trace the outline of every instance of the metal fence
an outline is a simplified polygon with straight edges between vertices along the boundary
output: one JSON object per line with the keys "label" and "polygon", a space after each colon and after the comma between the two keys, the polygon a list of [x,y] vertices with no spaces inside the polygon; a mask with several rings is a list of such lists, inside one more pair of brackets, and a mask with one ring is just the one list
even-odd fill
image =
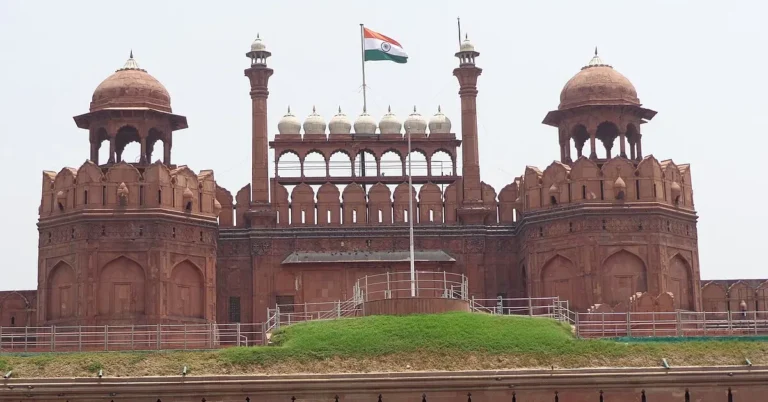
{"label": "metal fence", "polygon": [[172,324],[120,326],[116,325],[92,326],[9,327],[0,327],[0,352],[63,352],[100,350],[104,351],[135,350],[177,350],[210,349],[233,346],[241,346],[263,344],[265,339],[264,324],[224,324],[205,323],[201,324]]}
{"label": "metal fence", "polygon": [[467,300],[468,288],[468,282],[465,275],[441,271],[415,271],[412,281],[410,271],[404,271],[370,275],[358,279],[353,289],[354,294],[353,299],[359,302],[398,298],[411,298],[414,291],[415,297],[428,298],[446,298]]}
{"label": "metal fence", "polygon": [[675,312],[638,312],[616,313],[577,313],[575,325],[577,336],[587,338],[626,337],[656,337],[725,336],[768,335],[768,316],[763,312],[754,311],[734,313],[693,312],[680,310]]}

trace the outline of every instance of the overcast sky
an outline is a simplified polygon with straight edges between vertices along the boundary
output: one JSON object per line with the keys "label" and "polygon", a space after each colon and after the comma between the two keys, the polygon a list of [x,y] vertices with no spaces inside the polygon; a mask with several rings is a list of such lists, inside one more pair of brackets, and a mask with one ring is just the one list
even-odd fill
{"label": "overcast sky", "polygon": [[37,212],[40,201],[41,171],[80,166],[89,156],[88,131],[77,129],[71,117],[88,111],[91,94],[100,82],[123,65],[132,48],[139,65],[163,83],[171,94],[173,112],[187,116],[190,128],[176,133],[173,150],[175,163],[188,164],[193,170],[214,169],[217,182],[234,193],[250,180],[250,117],[249,84],[242,71],[250,64],[244,55],[258,31],[273,54],[269,64],[276,71],[270,82],[269,125],[273,133],[288,104],[302,121],[314,106],[328,121],[339,105],[353,118],[361,111],[359,22],[399,41],[410,55],[408,64],[368,63],[369,111],[378,121],[388,105],[403,119],[416,104],[422,114],[430,117],[440,104],[460,135],[460,103],[452,70],[457,64],[456,16],[481,54],[477,62],[484,70],[479,82],[478,112],[482,179],[498,190],[524,172],[526,164],[544,168],[560,156],[556,129],[540,124],[547,111],[557,108],[561,87],[591,58],[594,47],[599,46],[601,58],[633,81],[643,105],[660,113],[644,127],[643,152],[691,165],[696,203],[702,278],[767,278],[768,265],[760,251],[767,238],[765,171],[768,131],[764,119],[768,109],[768,28],[764,21],[768,6],[758,1],[645,1],[641,3],[614,1],[541,1],[537,2],[465,1],[247,1],[205,2],[178,1],[0,1],[0,153],[5,172],[0,208],[5,214],[0,248],[0,290],[37,287]]}

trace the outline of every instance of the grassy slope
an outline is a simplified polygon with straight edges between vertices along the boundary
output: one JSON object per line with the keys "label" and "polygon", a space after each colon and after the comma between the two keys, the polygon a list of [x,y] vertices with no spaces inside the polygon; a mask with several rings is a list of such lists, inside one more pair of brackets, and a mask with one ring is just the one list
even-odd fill
{"label": "grassy slope", "polygon": [[14,369],[14,376],[89,376],[103,368],[106,376],[177,375],[185,364],[192,375],[213,374],[400,371],[411,370],[458,370],[551,367],[659,366],[661,358],[666,358],[673,365],[715,365],[742,364],[747,357],[755,364],[768,364],[768,342],[720,341],[625,343],[603,340],[578,340],[573,338],[568,328],[551,320],[522,317],[509,317],[462,313],[449,313],[438,315],[395,317],[380,316],[357,319],[305,323],[286,327],[272,338],[278,346],[247,348],[230,348],[217,351],[193,352],[135,352],[52,354],[29,356],[0,356],[0,370]]}

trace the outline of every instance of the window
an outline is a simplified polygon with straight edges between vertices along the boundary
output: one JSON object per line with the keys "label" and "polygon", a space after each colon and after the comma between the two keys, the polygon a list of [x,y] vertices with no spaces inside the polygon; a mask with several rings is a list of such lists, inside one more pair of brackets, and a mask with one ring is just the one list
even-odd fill
{"label": "window", "polygon": [[281,312],[286,312],[290,313],[294,312],[294,305],[295,303],[293,295],[277,295],[276,298],[276,303],[280,308]]}
{"label": "window", "polygon": [[88,189],[84,190],[84,197],[83,201],[84,205],[87,205],[88,203]]}
{"label": "window", "polygon": [[306,212],[307,211],[303,210],[301,212],[301,223],[304,224],[306,223]]}
{"label": "window", "polygon": [[582,199],[586,199],[586,186],[584,185],[582,185]]}
{"label": "window", "polygon": [[600,182],[600,199],[603,200],[604,200],[604,184],[602,180]]}
{"label": "window", "polygon": [[198,200],[199,212],[203,212],[202,205],[203,205],[202,201],[203,199],[203,194],[200,190]]}
{"label": "window", "polygon": [[357,221],[357,212],[358,211],[354,210],[352,212],[352,223],[356,223]]}
{"label": "window", "polygon": [[10,322],[11,326],[15,326],[15,316],[12,316]]}
{"label": "window", "polygon": [[635,181],[636,199],[639,200],[640,198],[640,182],[639,180],[635,180]]}
{"label": "window", "polygon": [[237,323],[241,322],[241,310],[240,297],[231,296],[229,299],[229,322],[233,323]]}
{"label": "window", "polygon": [[139,187],[139,205],[144,205],[144,187],[145,186],[141,185]]}
{"label": "window", "polygon": [[162,191],[163,190],[159,189],[157,195],[157,200],[158,204],[162,204]]}
{"label": "window", "polygon": [[102,205],[106,205],[107,195],[107,188],[106,186],[102,186]]}
{"label": "window", "polygon": [[429,220],[430,222],[434,222],[434,210],[430,209],[429,212]]}
{"label": "window", "polygon": [[404,222],[406,222],[407,223],[409,218],[408,211],[409,210],[405,209],[403,210]]}
{"label": "window", "polygon": [[331,223],[331,211],[329,210],[327,210],[327,223]]}

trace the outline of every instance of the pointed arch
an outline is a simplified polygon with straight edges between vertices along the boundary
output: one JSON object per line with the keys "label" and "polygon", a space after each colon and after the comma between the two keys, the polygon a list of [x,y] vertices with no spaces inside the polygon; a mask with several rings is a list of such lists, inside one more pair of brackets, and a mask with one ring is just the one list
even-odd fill
{"label": "pointed arch", "polygon": [[726,288],[722,285],[716,282],[709,282],[702,287],[701,294],[703,305],[703,311],[708,312],[727,313],[728,309],[728,297]]}
{"label": "pointed arch", "polygon": [[581,273],[576,266],[573,261],[561,254],[557,253],[548,259],[542,266],[540,273],[540,277],[542,285],[542,297],[558,297],[562,300],[568,300],[573,309],[580,311],[586,309],[587,305],[586,296],[586,291]]}
{"label": "pointed arch", "polygon": [[47,301],[46,312],[46,321],[54,321],[70,318],[75,316],[77,303],[76,298],[76,275],[72,266],[63,261],[59,261],[51,270],[46,281],[46,297]]}
{"label": "pointed arch", "polygon": [[174,266],[171,271],[170,280],[169,315],[182,318],[204,318],[205,310],[205,287],[204,274],[201,268],[189,260],[185,259]]}
{"label": "pointed arch", "polygon": [[637,255],[623,248],[614,252],[604,259],[601,266],[602,280],[602,291],[603,299],[601,302],[613,305],[623,302],[627,302],[631,296],[638,292],[645,292],[648,290],[647,281],[647,270],[645,262]]}
{"label": "pointed arch", "polygon": [[129,319],[136,316],[145,314],[145,286],[146,272],[142,265],[133,259],[126,256],[121,255],[104,264],[98,272],[98,308],[99,314],[102,318],[117,319]]}
{"label": "pointed arch", "polygon": [[689,311],[693,311],[695,305],[693,299],[694,294],[693,289],[693,275],[690,262],[679,253],[676,253],[669,261],[668,265],[667,290],[673,294],[674,298],[674,304],[675,308]]}

